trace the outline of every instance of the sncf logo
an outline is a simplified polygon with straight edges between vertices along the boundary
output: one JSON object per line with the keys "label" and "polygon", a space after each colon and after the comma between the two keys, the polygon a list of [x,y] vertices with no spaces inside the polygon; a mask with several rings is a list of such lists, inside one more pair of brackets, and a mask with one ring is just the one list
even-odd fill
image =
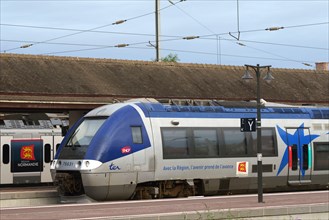
{"label": "sncf logo", "polygon": [[127,154],[131,152],[131,147],[130,146],[126,146],[122,148],[121,149],[122,154]]}
{"label": "sncf logo", "polygon": [[34,149],[34,145],[32,144],[33,145],[23,146],[22,147],[20,153],[20,158],[23,160],[35,160]]}

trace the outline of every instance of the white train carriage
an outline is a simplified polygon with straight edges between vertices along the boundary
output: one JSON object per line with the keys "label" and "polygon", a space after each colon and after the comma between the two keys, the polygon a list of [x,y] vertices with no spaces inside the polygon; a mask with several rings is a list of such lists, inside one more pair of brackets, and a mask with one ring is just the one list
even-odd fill
{"label": "white train carriage", "polygon": [[0,185],[21,184],[52,183],[52,179],[50,173],[50,165],[63,138],[61,128],[53,125],[50,120],[37,120],[30,124],[23,120],[0,120],[0,162],[1,166],[0,171]]}
{"label": "white train carriage", "polygon": [[[95,200],[110,200],[136,198],[151,198],[178,197],[196,195],[213,195],[235,191],[251,191],[257,189],[256,132],[241,132],[241,118],[256,118],[256,109],[251,107],[224,107],[212,102],[213,106],[188,106],[166,105],[156,102],[143,102],[134,101],[104,106],[91,111],[75,125],[65,138],[51,166],[52,175],[63,194],[76,195],[84,193]],[[268,106],[262,108],[262,134],[263,178],[264,190],[288,190],[302,188],[319,188],[328,187],[329,153],[329,108],[280,106]]]}

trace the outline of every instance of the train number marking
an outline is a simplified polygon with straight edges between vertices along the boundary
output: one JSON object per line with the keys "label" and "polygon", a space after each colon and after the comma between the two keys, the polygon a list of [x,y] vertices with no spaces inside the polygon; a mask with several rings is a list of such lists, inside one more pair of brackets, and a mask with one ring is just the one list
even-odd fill
{"label": "train number marking", "polygon": [[67,161],[63,161],[63,166],[68,167],[70,167],[74,165],[73,162]]}

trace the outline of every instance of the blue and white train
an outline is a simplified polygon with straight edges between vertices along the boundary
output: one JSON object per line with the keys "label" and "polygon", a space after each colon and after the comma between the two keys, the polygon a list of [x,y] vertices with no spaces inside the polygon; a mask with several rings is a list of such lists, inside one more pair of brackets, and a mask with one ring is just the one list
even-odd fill
{"label": "blue and white train", "polygon": [[[241,119],[256,117],[256,107],[224,107],[213,102],[208,106],[191,106],[162,104],[157,101],[132,101],[108,105],[92,110],[73,126],[64,139],[51,165],[52,176],[63,195],[78,195],[84,193],[91,198],[97,200],[145,199],[150,198],[181,197],[196,195],[213,195],[238,191],[252,191],[257,189],[257,139],[256,132],[241,132]],[[261,109],[262,119],[262,142],[263,186],[264,190],[288,190],[302,188],[327,188],[329,176],[329,107],[299,107],[267,104]]]}

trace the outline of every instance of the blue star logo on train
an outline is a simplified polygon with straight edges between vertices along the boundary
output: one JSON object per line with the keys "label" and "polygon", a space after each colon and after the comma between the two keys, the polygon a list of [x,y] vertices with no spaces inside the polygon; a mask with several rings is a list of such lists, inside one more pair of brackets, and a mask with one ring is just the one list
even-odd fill
{"label": "blue star logo on train", "polygon": [[[305,135],[304,123],[302,123],[299,128],[298,127],[294,133],[295,134],[290,134],[283,129],[278,126],[277,125],[278,132],[282,140],[286,145],[286,148],[284,153],[282,159],[277,175],[278,176],[288,163],[288,149],[289,145],[296,144],[298,149],[301,149],[303,144],[309,144],[315,139],[319,137],[321,135],[315,135],[309,134],[311,135]],[[302,160],[300,150],[298,150],[298,157],[300,164]],[[301,170],[302,177],[303,176],[305,175],[305,170]]]}

